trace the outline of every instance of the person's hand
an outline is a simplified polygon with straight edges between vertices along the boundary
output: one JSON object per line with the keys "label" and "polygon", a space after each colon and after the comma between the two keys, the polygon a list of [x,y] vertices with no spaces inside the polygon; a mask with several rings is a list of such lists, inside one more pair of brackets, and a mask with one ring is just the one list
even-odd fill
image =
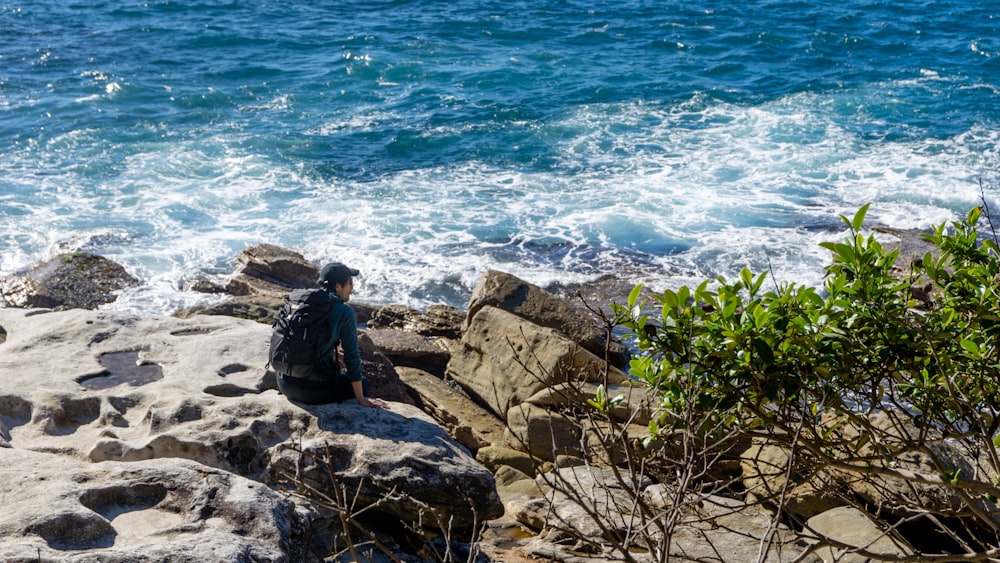
{"label": "person's hand", "polygon": [[375,408],[386,410],[390,410],[389,406],[383,401],[379,399],[372,399],[364,398],[364,401],[357,401],[363,406]]}

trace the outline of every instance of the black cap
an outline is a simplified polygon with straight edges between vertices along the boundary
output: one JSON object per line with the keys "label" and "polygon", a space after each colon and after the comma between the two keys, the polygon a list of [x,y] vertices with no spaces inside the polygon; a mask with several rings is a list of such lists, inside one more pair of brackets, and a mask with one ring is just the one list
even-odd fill
{"label": "black cap", "polygon": [[347,278],[359,275],[359,271],[348,267],[342,263],[338,262],[334,262],[325,265],[321,270],[318,282],[322,286],[332,287],[338,284],[342,284],[346,282]]}

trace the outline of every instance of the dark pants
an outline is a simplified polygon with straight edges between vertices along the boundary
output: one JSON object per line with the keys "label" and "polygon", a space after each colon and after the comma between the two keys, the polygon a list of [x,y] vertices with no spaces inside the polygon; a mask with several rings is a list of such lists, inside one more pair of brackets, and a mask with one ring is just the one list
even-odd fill
{"label": "dark pants", "polygon": [[[291,400],[307,404],[323,404],[343,401],[355,397],[351,381],[344,375],[338,375],[328,381],[321,381],[294,377],[278,374],[277,381],[279,391]],[[365,396],[367,396],[371,385],[371,381],[362,376],[362,384]]]}

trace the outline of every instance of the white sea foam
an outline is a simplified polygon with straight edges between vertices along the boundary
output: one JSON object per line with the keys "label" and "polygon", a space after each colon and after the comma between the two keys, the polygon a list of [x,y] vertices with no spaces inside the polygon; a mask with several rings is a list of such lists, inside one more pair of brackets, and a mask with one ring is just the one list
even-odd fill
{"label": "white sea foam", "polygon": [[[701,95],[673,106],[646,102],[585,105],[549,121],[530,124],[537,135],[560,139],[554,153],[560,162],[549,169],[509,168],[478,162],[411,169],[362,180],[303,175],[297,167],[242,148],[247,134],[225,133],[107,150],[125,156],[109,163],[96,152],[92,131],[69,132],[21,159],[16,154],[0,165],[0,208],[8,225],[0,255],[0,275],[17,271],[42,255],[79,244],[121,262],[145,284],[125,292],[112,308],[158,313],[217,298],[186,291],[187,283],[202,276],[225,282],[241,249],[262,242],[286,245],[317,262],[339,259],[362,270],[357,299],[420,306],[438,302],[461,305],[484,270],[498,268],[540,284],[587,281],[608,273],[660,288],[737,274],[741,268],[773,271],[775,279],[818,285],[829,256],[817,244],[844,236],[838,214],[851,215],[862,205],[873,202],[868,221],[903,228],[921,228],[953,219],[981,201],[979,178],[985,179],[987,202],[996,211],[998,133],[984,124],[949,138],[868,137],[860,124],[842,118],[844,108],[854,103],[849,92],[828,95],[800,94],[753,106],[711,102]],[[309,135],[373,129],[395,118],[375,109],[316,127]],[[265,105],[280,110],[289,100],[277,96]],[[464,131],[443,126],[438,135],[461,135]],[[52,162],[52,174],[37,168]]]}

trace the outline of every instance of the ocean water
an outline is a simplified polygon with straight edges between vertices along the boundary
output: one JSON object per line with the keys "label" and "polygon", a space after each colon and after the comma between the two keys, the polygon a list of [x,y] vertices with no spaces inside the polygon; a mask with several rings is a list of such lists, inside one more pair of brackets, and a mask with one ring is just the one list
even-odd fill
{"label": "ocean water", "polygon": [[199,277],[225,282],[241,249],[262,242],[285,245],[318,262],[341,260],[362,270],[355,299],[376,303],[463,305],[485,269],[503,269],[537,284],[584,282],[608,275],[661,288],[769,268],[779,280],[818,285],[829,256],[817,243],[845,235],[840,218],[870,202],[869,223],[915,229],[955,219],[982,202],[1000,214],[1000,4],[993,2],[844,0],[836,3],[766,0],[679,2],[670,0],[578,1],[222,1],[0,0],[0,275],[9,275],[57,252],[84,249],[116,260],[145,282],[108,307],[158,314],[215,298],[186,290]]}

